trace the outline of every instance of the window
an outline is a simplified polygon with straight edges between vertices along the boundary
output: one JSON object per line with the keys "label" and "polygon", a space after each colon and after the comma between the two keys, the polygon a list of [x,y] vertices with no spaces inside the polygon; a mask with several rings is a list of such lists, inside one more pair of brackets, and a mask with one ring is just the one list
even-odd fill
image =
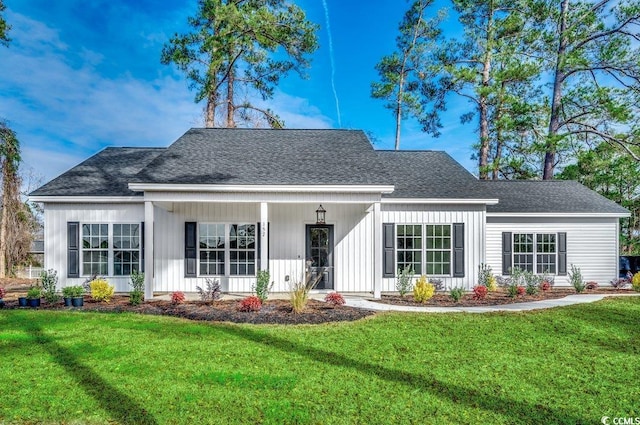
{"label": "window", "polygon": [[256,240],[256,224],[232,224],[229,228],[230,262],[230,275],[255,275]]}
{"label": "window", "polygon": [[451,229],[451,225],[396,225],[396,244],[397,266],[400,271],[407,267],[412,267],[416,276],[425,273],[428,275],[451,275],[451,250],[452,246]]}
{"label": "window", "polygon": [[557,270],[556,266],[557,262],[556,234],[539,234],[528,233],[524,234],[513,234],[513,268],[517,267],[523,270],[540,274],[545,273],[555,274]]}
{"label": "window", "polygon": [[129,275],[135,271],[139,271],[140,257],[140,224],[113,224],[113,259],[114,266],[113,275]]}
{"label": "window", "polygon": [[451,226],[447,225],[427,225],[426,269],[427,275],[446,275],[450,274],[451,256]]}
{"label": "window", "polygon": [[[249,275],[256,275],[256,224],[218,224],[200,223],[198,227],[199,253],[199,271],[200,275]],[[228,264],[228,268],[224,265]]]}
{"label": "window", "polygon": [[82,224],[82,274],[91,276],[96,274],[101,275],[108,275],[108,269],[109,248],[108,231],[108,224]]}
{"label": "window", "polygon": [[422,225],[397,225],[397,266],[399,270],[403,270],[408,267],[412,268],[415,274],[419,275],[422,274]]}
{"label": "window", "polygon": [[225,275],[225,224],[199,224],[200,268],[200,275]]}

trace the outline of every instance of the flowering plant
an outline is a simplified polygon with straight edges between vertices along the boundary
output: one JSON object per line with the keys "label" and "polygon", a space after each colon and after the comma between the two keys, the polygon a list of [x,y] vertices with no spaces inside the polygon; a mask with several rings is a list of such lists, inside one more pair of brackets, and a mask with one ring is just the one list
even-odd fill
{"label": "flowering plant", "polygon": [[334,306],[340,306],[345,304],[345,301],[342,295],[336,292],[332,292],[332,293],[327,294],[324,299],[327,304]]}
{"label": "flowering plant", "polygon": [[177,292],[173,292],[171,296],[171,303],[175,305],[183,303],[185,301],[185,297],[184,293],[180,291],[175,291]]}

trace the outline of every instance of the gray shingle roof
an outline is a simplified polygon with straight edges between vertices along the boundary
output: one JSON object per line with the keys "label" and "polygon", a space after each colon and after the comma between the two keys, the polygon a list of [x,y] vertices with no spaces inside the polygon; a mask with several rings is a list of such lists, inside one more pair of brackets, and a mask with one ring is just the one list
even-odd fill
{"label": "gray shingle roof", "polygon": [[446,152],[438,151],[377,151],[380,158],[395,187],[393,193],[383,195],[390,198],[449,198],[472,199],[483,199],[488,197],[479,190],[477,179],[450,156]]}
{"label": "gray shingle roof", "polygon": [[487,213],[603,213],[624,214],[629,212],[624,208],[575,181],[568,181],[554,180],[552,181],[479,181],[478,184],[483,192],[489,197],[499,198],[499,203],[495,205],[487,205]]}
{"label": "gray shingle roof", "polygon": [[326,185],[389,185],[389,178],[384,171],[377,156],[364,132],[351,130],[281,130],[259,129],[191,129],[181,137],[135,176],[130,182],[147,183],[201,184]]}
{"label": "gray shingle roof", "polygon": [[127,196],[142,195],[128,190],[128,183],[130,179],[161,153],[166,149],[164,148],[110,148],[105,149],[47,183],[30,194],[32,196]]}

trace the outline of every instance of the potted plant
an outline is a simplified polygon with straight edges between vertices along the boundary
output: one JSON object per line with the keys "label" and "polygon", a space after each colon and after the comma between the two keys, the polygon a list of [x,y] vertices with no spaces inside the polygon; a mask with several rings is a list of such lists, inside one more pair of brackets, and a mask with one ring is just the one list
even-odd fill
{"label": "potted plant", "polygon": [[75,307],[82,307],[84,302],[83,293],[84,295],[84,288],[85,287],[77,285],[79,286],[72,286],[71,299],[72,297],[72,306]]}
{"label": "potted plant", "polygon": [[72,305],[72,299],[75,292],[74,287],[72,286],[67,286],[62,289],[62,291],[64,302],[64,306],[67,307],[71,307]]}
{"label": "potted plant", "polygon": [[32,286],[27,292],[27,296],[26,297],[28,301],[28,305],[31,307],[39,307],[40,305],[40,300],[42,293],[41,288],[36,286]]}
{"label": "potted plant", "polygon": [[27,307],[28,305],[28,301],[26,296],[19,296],[18,299],[18,306],[21,307]]}

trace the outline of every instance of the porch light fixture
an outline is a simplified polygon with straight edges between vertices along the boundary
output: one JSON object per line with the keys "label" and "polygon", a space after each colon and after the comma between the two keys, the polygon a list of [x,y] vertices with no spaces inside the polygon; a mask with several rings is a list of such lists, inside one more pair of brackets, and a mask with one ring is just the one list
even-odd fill
{"label": "porch light fixture", "polygon": [[320,205],[318,209],[315,211],[317,216],[317,219],[316,224],[325,224],[325,216],[326,210]]}

